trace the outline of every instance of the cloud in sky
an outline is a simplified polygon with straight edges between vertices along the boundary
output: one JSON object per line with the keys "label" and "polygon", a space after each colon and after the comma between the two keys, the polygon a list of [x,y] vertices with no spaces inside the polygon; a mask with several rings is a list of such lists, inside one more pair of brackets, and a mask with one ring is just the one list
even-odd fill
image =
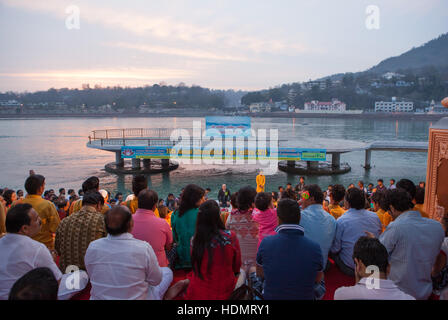
{"label": "cloud in sky", "polygon": [[[302,81],[335,73],[363,71],[389,56],[399,54],[423,43],[447,31],[445,14],[448,4],[447,0],[410,1],[406,0],[376,0],[381,10],[381,30],[368,32],[365,27],[365,7],[371,3],[366,0],[346,0],[342,1],[326,0],[304,1],[280,0],[276,2],[249,0],[242,1],[230,0],[203,1],[199,0],[172,0],[164,2],[130,0],[125,2],[120,0],[50,0],[42,1],[20,0],[0,0],[0,40],[7,44],[6,50],[0,51],[0,91],[45,89],[47,85],[79,87],[83,83],[96,81],[103,84],[113,81],[139,85],[146,81],[150,84],[165,81],[192,83],[219,88],[258,89],[289,82]],[[81,30],[70,30],[65,29],[66,8],[74,4],[80,8]]]}

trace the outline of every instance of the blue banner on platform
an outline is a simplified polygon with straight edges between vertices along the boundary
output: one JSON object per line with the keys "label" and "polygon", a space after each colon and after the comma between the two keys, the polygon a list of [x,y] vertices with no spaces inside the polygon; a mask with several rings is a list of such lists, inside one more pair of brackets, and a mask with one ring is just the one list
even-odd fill
{"label": "blue banner on platform", "polygon": [[206,124],[206,136],[215,136],[214,131],[216,130],[224,137],[247,137],[251,136],[251,117],[236,117],[214,116],[205,116]]}
{"label": "blue banner on platform", "polygon": [[[121,157],[131,159],[135,158],[142,159],[160,159],[181,158],[188,159],[193,158],[212,159],[221,157],[235,159],[264,159],[298,161],[326,161],[326,149],[287,148],[278,148],[277,155],[271,154],[271,148],[229,148],[211,149],[206,146],[200,148],[198,147],[186,148],[147,146],[127,146],[121,148]],[[171,153],[174,151],[173,156]]]}

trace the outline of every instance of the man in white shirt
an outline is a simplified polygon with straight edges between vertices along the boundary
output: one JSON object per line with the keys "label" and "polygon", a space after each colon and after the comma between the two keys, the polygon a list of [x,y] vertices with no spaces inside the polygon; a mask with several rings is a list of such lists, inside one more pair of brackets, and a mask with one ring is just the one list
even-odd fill
{"label": "man in white shirt", "polygon": [[334,300],[415,300],[415,298],[403,292],[396,286],[392,280],[387,279],[390,270],[390,266],[388,262],[388,252],[378,239],[364,236],[358,239],[354,247],[353,254],[353,258],[355,262],[355,271],[356,285],[349,287],[341,287],[336,290],[334,296]]}
{"label": "man in white shirt", "polygon": [[91,300],[118,300],[122,299],[131,300],[162,300],[173,279],[172,270],[166,267],[160,267],[153,249],[146,241],[135,239],[131,233],[133,226],[132,214],[126,206],[116,206],[105,214],[106,230],[109,236],[91,242],[85,256],[85,263],[86,269],[91,279]]}
{"label": "man in white shirt", "polygon": [[50,268],[59,284],[58,298],[61,300],[68,299],[87,285],[88,277],[84,271],[76,271],[76,277],[71,274],[67,274],[63,275],[54,261],[50,252],[45,245],[30,238],[40,233],[41,223],[40,217],[30,204],[18,204],[9,210],[6,219],[6,228],[7,234],[0,239],[0,300],[6,300],[12,287],[16,281],[28,272],[36,268],[43,267]]}

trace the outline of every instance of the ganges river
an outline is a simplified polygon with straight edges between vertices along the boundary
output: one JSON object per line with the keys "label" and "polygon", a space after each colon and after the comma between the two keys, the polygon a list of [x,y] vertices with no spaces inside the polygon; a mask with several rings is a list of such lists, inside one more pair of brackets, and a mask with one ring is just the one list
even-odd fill
{"label": "ganges river", "polygon": [[[105,172],[104,165],[115,160],[115,153],[87,148],[88,136],[92,130],[119,128],[191,128],[194,121],[201,121],[204,129],[205,118],[146,118],[72,118],[32,119],[0,119],[0,187],[24,189],[24,182],[30,169],[46,177],[46,189],[72,188],[77,191],[85,178],[94,175],[100,177],[100,187],[114,194],[118,191],[131,194],[131,175],[116,175]],[[381,120],[306,118],[252,118],[252,129],[278,129],[279,139],[284,140],[294,147],[335,149],[340,148],[357,148],[374,141],[427,141],[430,122],[410,120]],[[426,172],[427,153],[388,152],[372,151],[372,169],[367,171],[362,166],[364,162],[364,151],[356,151],[341,155],[341,161],[349,163],[353,169],[349,173],[331,176],[306,176],[306,183],[318,183],[324,191],[328,185],[338,183],[347,186],[360,180],[376,184],[376,180],[381,177],[388,186],[390,178],[399,179],[408,178],[417,183],[425,180]],[[235,165],[231,166],[214,165],[181,165],[178,169],[169,173],[149,175],[150,188],[155,189],[161,197],[165,198],[169,192],[178,195],[182,187],[193,182],[205,188],[211,188],[211,197],[216,197],[221,184],[225,183],[232,192],[245,185],[255,186],[256,166]],[[278,187],[287,183],[297,184],[299,177],[280,172],[266,176],[266,191],[277,191]]]}

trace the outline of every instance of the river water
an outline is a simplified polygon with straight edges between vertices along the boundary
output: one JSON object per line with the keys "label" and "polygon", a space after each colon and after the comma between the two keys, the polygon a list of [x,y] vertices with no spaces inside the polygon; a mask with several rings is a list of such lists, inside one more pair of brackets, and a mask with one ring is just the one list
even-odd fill
{"label": "river water", "polygon": [[[115,153],[87,148],[88,136],[92,130],[119,128],[193,128],[193,121],[201,121],[204,128],[204,118],[168,118],[66,118],[44,119],[8,119],[0,120],[0,186],[16,189],[24,189],[24,182],[30,169],[45,176],[47,189],[52,188],[56,190],[61,187],[79,189],[84,179],[93,175],[100,177],[100,187],[108,190],[113,194],[119,191],[130,194],[132,176],[119,176],[104,172],[104,165],[115,160]],[[311,148],[356,148],[373,141],[427,141],[430,122],[410,120],[334,119],[317,118],[313,119],[285,118],[252,118],[252,129],[277,128],[280,140],[287,140],[288,146]],[[417,183],[425,180],[426,172],[427,153],[386,152],[376,151],[372,153],[372,169],[367,171],[362,167],[364,160],[364,151],[356,151],[341,155],[341,161],[349,163],[353,169],[349,173],[331,176],[306,176],[306,183],[317,183],[324,189],[330,184],[340,183],[346,186],[359,180],[376,183],[377,178],[384,179],[386,186],[390,178],[399,179],[408,178]],[[255,186],[256,166],[181,165],[179,169],[169,173],[149,175],[150,187],[156,190],[162,198],[171,192],[177,195],[186,184],[193,183],[212,189],[211,196],[215,198],[221,184],[225,183],[232,192],[247,184]],[[266,191],[276,191],[279,186],[291,182],[294,186],[298,181],[298,177],[279,171],[273,175],[266,176]]]}

